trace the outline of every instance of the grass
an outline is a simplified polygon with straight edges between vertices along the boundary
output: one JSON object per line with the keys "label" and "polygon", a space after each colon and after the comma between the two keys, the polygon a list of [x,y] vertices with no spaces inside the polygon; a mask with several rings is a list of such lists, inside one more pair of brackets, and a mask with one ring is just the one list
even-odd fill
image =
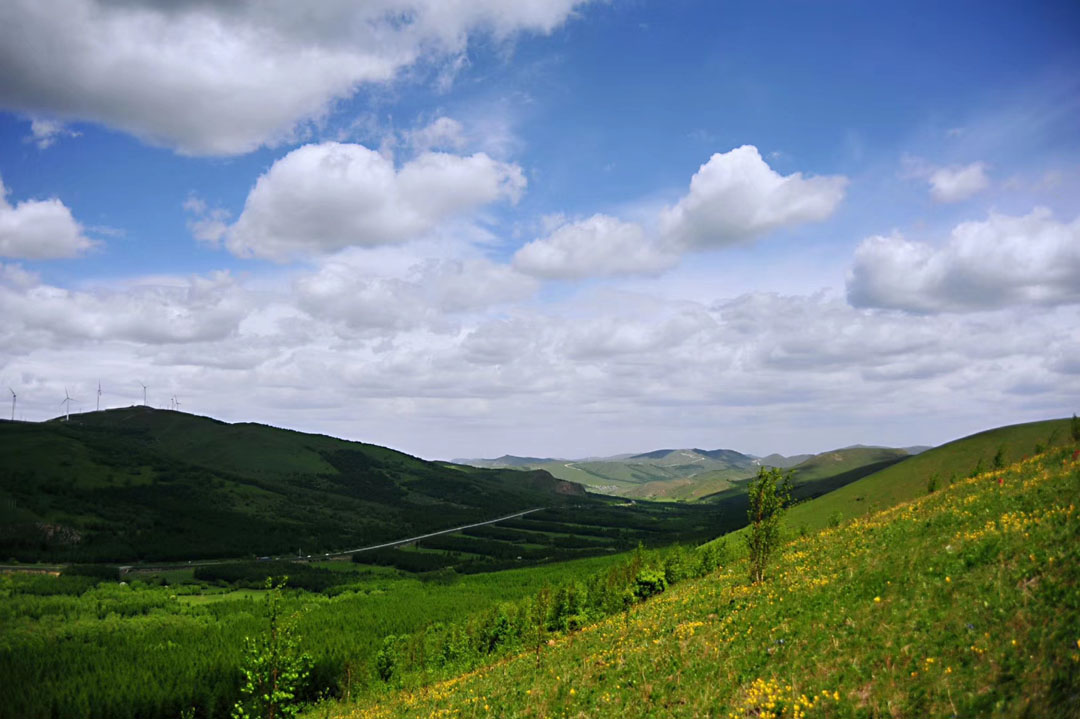
{"label": "grass", "polygon": [[927,494],[933,479],[937,489],[942,489],[978,470],[988,470],[993,467],[995,455],[1001,450],[1001,462],[1010,464],[1035,453],[1037,447],[1063,446],[1070,441],[1069,419],[1061,419],[1006,426],[971,435],[921,453],[792,509],[785,518],[788,528],[820,529],[839,519],[858,517]]}
{"label": "grass", "polygon": [[683,583],[628,613],[551,641],[537,657],[530,650],[440,683],[410,682],[356,703],[320,707],[310,715],[370,719],[401,717],[786,717],[1078,717],[1080,707],[1080,463],[1070,447],[958,480],[935,493],[787,542],[764,583],[748,584],[745,560],[737,560],[707,578]]}

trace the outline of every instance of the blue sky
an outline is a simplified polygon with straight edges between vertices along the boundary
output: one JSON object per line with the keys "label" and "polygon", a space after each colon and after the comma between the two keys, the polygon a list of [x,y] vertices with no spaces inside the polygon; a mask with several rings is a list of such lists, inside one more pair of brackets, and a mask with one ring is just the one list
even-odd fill
{"label": "blue sky", "polygon": [[524,3],[328,2],[308,14],[285,2],[14,1],[0,11],[0,175],[6,193],[0,214],[0,381],[18,393],[18,417],[33,421],[55,416],[66,387],[88,411],[101,381],[103,407],[141,402],[140,380],[151,384],[151,402],[234,421],[253,420],[385,444],[428,457],[522,454],[576,457],[675,446],[731,447],[753,453],[819,451],[851,443],[932,444],[993,425],[1070,414],[1080,402],[1080,45],[1080,10],[1075,3],[771,3],[542,1]]}

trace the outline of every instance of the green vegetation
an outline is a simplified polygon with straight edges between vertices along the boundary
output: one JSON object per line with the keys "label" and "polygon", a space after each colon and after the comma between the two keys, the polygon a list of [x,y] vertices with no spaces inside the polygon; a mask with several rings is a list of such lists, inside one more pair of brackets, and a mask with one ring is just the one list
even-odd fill
{"label": "green vegetation", "polygon": [[[49,717],[172,719],[193,708],[197,717],[228,717],[242,694],[245,638],[266,635],[265,592],[237,588],[251,585],[267,563],[251,562],[232,584],[219,577],[212,583],[162,584],[163,574],[129,573],[124,584],[81,575],[0,574],[0,714],[2,718],[35,719]],[[295,618],[294,630],[302,651],[312,657],[311,674],[298,690],[298,699],[311,702],[324,693],[344,697],[382,683],[375,674],[374,657],[386,635],[445,634],[444,628],[481,626],[481,616],[502,604],[531,596],[542,587],[582,581],[624,559],[619,555],[481,575],[410,576],[340,561],[309,568],[336,577],[338,583],[320,594],[291,588],[282,592],[278,616]],[[289,584],[308,566],[289,565]]]}
{"label": "green vegetation", "polygon": [[[981,688],[991,681],[1031,693],[1035,716],[1068,680],[1049,639],[1061,613],[1076,615],[1076,518],[1073,510],[1080,480],[1073,449],[1009,466],[1036,447],[1058,447],[1070,438],[1069,419],[984,432],[907,460],[812,500],[828,483],[894,458],[867,455],[825,468],[792,486],[792,496],[805,501],[786,511],[780,537],[800,535],[771,561],[765,581],[749,586],[750,558],[726,556],[748,545],[730,537],[695,548],[687,547],[744,528],[751,499],[744,481],[707,503],[650,503],[556,494],[567,487],[541,475],[426,463],[380,448],[323,451],[339,441],[240,424],[235,439],[270,436],[318,452],[280,466],[254,461],[242,476],[243,454],[235,447],[210,451],[232,466],[231,474],[203,465],[194,447],[182,472],[281,496],[268,506],[282,516],[286,500],[308,498],[328,516],[359,498],[326,486],[383,487],[389,509],[420,500],[452,512],[507,509],[465,499],[467,492],[501,491],[518,501],[545,492],[557,499],[527,516],[421,540],[416,545],[358,553],[353,561],[289,562],[253,559],[119,572],[117,565],[74,563],[58,574],[0,574],[0,717],[228,717],[274,651],[244,642],[267,635],[266,577],[289,575],[289,589],[276,594],[270,617],[288,618],[299,645],[289,655],[311,657],[281,697],[289,707],[328,696],[361,702],[345,709],[360,716],[419,715],[455,710],[463,716],[625,713],[654,706],[671,713],[715,714],[719,707],[743,708],[741,716],[766,716],[756,698],[784,696],[788,715],[807,687],[832,687],[835,716],[873,714],[898,705],[909,715],[940,713],[942,684],[912,685],[925,699],[909,699],[898,671],[916,650],[963,658],[948,641],[973,638],[958,628],[960,605],[913,587],[926,587],[941,568],[982,632],[1012,631],[1046,670],[1032,671],[993,654],[988,677],[964,663],[951,663],[947,689],[975,714],[1016,709],[1013,691],[990,693],[1005,703],[981,705]],[[133,435],[71,423],[25,436],[44,447],[63,446],[83,476],[54,493],[25,491],[38,505],[2,501],[10,516],[45,507],[52,525],[83,533],[119,540],[169,535],[146,523],[127,536],[117,528],[127,512],[75,515],[68,495],[91,499],[117,485],[101,468],[148,467],[147,488],[168,487],[153,464],[182,442],[161,428],[137,428]],[[1027,540],[1045,570],[1034,576],[1016,550]],[[135,459],[106,465],[110,436]],[[148,411],[130,421],[189,421],[176,413]],[[871,615],[857,602],[871,591],[889,611]],[[872,647],[873,637],[916,636],[908,650],[894,642]],[[0,460],[15,446],[5,427],[0,433]],[[434,698],[449,685],[473,692],[459,697]],[[319,475],[292,473],[326,459]],[[904,509],[852,520],[911,499]],[[852,651],[854,666],[837,659],[837,646]],[[444,493],[422,487],[452,476]],[[37,490],[56,478],[37,477]],[[1023,603],[1008,593],[1020,585]],[[623,654],[608,653],[601,637]],[[1028,533],[1021,541],[1011,521]]]}
{"label": "green vegetation", "polygon": [[[1077,716],[1076,689],[1080,684],[1080,643],[1075,618],[1080,615],[1080,452],[1069,447],[955,482],[939,491],[831,529],[793,539],[782,548],[769,581],[747,584],[748,562],[744,556],[702,578],[664,589],[624,613],[574,631],[533,632],[497,661],[445,679],[423,672],[399,674],[387,688],[351,703],[318,708],[310,715],[373,719],[401,717],[690,716],[756,717],[969,716]],[[533,604],[538,613],[545,601],[541,592]]]}
{"label": "green vegetation", "polygon": [[433,572],[450,568],[461,574],[495,571],[540,563],[547,563],[624,551],[640,545],[651,547],[667,545],[676,542],[703,542],[745,524],[745,518],[718,512],[714,508],[686,505],[635,503],[628,506],[607,506],[594,503],[547,509],[515,519],[422,540],[413,547],[375,550],[354,554],[353,562],[393,567],[410,572]]}
{"label": "green vegetation", "polygon": [[[1069,440],[1068,420],[1062,419],[1006,426],[974,434],[926,451],[831,491],[819,499],[794,506],[785,518],[785,526],[791,529],[815,530],[828,526],[830,516],[849,519],[911,500],[928,493],[931,484],[938,490],[991,467],[995,456],[1000,452],[1002,464],[1010,464],[1048,448],[1065,446]],[[797,488],[794,493],[796,500],[800,499]],[[798,472],[794,478],[798,484]]]}
{"label": "green vegetation", "polygon": [[634,499],[683,502],[722,499],[745,494],[746,482],[754,476],[759,466],[796,468],[795,483],[801,488],[799,498],[818,496],[909,457],[907,450],[872,447],[852,447],[814,455],[786,458],[775,454],[760,461],[731,450],[660,450],[639,455],[595,460],[568,462],[557,460],[514,457],[476,461],[477,466],[489,466],[542,469],[557,477],[580,483],[594,492]]}
{"label": "green vegetation", "polygon": [[266,580],[266,613],[268,624],[265,633],[245,639],[245,656],[241,671],[243,678],[241,698],[233,708],[233,719],[275,719],[279,717],[296,717],[300,707],[296,696],[310,674],[311,656],[301,653],[289,619],[281,616],[282,591],[288,580],[284,577],[276,586],[270,579]]}
{"label": "green vegetation", "polygon": [[475,460],[477,466],[507,467],[544,470],[556,477],[581,484],[598,493],[640,499],[665,500],[691,500],[730,486],[731,481],[750,477],[754,471],[753,458],[731,450],[686,449],[682,450],[660,450],[638,455],[569,462],[560,460],[514,457],[504,457],[497,460]]}
{"label": "green vegetation", "polygon": [[28,423],[0,422],[0,557],[22,561],[129,562],[293,554],[299,547],[312,554],[349,549],[497,517],[519,509],[601,501],[584,496],[581,488],[537,471],[486,470],[428,462],[380,447],[250,424],[231,425],[177,412],[137,407],[79,415],[70,422]]}
{"label": "green vegetation", "polygon": [[749,501],[748,517],[749,523],[746,535],[750,580],[758,583],[765,579],[765,571],[770,558],[776,551],[780,542],[780,521],[791,496],[791,473],[783,473],[778,469],[770,469],[762,467],[755,479],[750,482],[747,493]]}

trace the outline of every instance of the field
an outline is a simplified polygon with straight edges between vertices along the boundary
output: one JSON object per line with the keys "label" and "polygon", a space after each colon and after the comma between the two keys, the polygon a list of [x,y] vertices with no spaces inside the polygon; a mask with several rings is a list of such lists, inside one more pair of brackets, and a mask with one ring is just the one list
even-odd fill
{"label": "field", "polygon": [[943,489],[874,514],[788,541],[765,582],[749,585],[744,560],[735,560],[702,579],[692,579],[618,616],[506,654],[502,660],[433,684],[423,673],[400,678],[379,695],[315,710],[311,715],[375,719],[398,717],[703,716],[742,717],[1074,717],[1080,715],[1080,514],[1080,453],[1069,447],[958,480]]}
{"label": "field", "polygon": [[[237,697],[243,639],[263,629],[263,593],[246,587],[260,587],[269,569],[255,562],[207,571],[202,582],[160,586],[158,575],[129,576],[125,586],[88,576],[0,575],[0,676],[0,717],[31,719],[38,717],[128,717],[146,719],[178,717],[182,709],[195,708],[197,716],[226,717]],[[312,567],[297,581],[313,588],[324,581],[322,592],[290,590],[285,597],[287,612],[296,615],[298,631],[315,660],[314,674],[304,696],[314,698],[321,692],[357,691],[373,682],[372,659],[385,635],[418,632],[444,624],[462,624],[500,604],[534,594],[540,587],[587,577],[621,560],[608,556],[528,569],[461,577],[452,573],[420,579],[393,571],[338,562]]]}

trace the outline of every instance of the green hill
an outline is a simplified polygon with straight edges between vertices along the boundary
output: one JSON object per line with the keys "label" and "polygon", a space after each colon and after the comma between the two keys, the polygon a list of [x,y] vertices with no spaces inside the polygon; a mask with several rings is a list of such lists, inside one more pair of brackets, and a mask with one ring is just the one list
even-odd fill
{"label": "green hill", "polygon": [[341,550],[492,518],[520,509],[590,501],[578,485],[556,479],[542,471],[487,470],[429,462],[382,447],[252,424],[230,424],[178,412],[136,407],[79,415],[68,422],[0,422],[0,557],[23,560],[116,561],[183,559]]}
{"label": "green hill", "polygon": [[959,439],[923,452],[837,489],[813,501],[792,508],[787,517],[787,525],[792,528],[818,529],[840,519],[858,516],[927,494],[931,487],[941,489],[971,474],[991,469],[997,464],[1007,465],[1050,447],[1063,446],[1071,441],[1069,420],[1063,419],[1013,425],[992,429]]}
{"label": "green hill", "polygon": [[1080,717],[1080,540],[1080,452],[1068,448],[961,480],[934,494],[788,542],[770,568],[766,582],[748,585],[746,560],[737,559],[700,579],[690,579],[664,592],[648,559],[639,567],[639,583],[662,593],[617,615],[553,637],[530,628],[548,599],[542,592],[505,632],[522,640],[500,658],[455,675],[426,669],[395,676],[385,691],[363,695],[357,703],[315,708],[309,716],[390,719],[397,717],[714,717],[792,719],[847,717]]}
{"label": "green hill", "polygon": [[691,500],[728,486],[731,480],[750,476],[754,471],[753,458],[731,450],[707,450],[695,449],[663,449],[639,454],[579,460],[561,460],[506,456],[492,460],[460,460],[473,466],[526,468],[543,470],[558,478],[582,484],[595,493],[639,499],[674,500]]}

